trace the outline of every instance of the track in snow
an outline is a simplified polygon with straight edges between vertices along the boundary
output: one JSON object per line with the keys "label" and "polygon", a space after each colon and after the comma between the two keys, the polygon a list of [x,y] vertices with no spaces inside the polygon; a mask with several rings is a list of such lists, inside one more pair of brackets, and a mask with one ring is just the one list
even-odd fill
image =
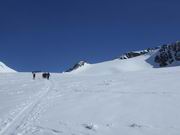
{"label": "track in snow", "polygon": [[46,82],[45,87],[46,88],[44,88],[38,93],[38,97],[35,98],[37,99],[32,100],[34,101],[30,103],[19,112],[14,119],[10,122],[0,131],[0,135],[6,135],[13,134],[20,128],[22,124],[26,122],[27,119],[32,112],[33,114],[34,109],[35,111],[36,109],[43,99],[43,97],[44,99],[49,92],[50,92],[52,83],[50,82]]}

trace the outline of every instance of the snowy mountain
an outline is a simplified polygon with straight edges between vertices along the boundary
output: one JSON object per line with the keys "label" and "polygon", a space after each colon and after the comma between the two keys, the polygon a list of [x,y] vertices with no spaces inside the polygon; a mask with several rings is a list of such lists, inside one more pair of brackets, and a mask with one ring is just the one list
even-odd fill
{"label": "snowy mountain", "polygon": [[154,48],[149,48],[145,50],[137,51],[132,51],[124,54],[119,57],[119,59],[123,59],[121,60],[126,59],[133,58],[139,56],[147,54],[150,52],[152,52],[160,48],[158,47]]}
{"label": "snowy mountain", "polygon": [[[142,56],[150,53],[150,51],[152,55],[151,56],[147,61],[148,62],[150,62],[155,68],[162,67],[176,66],[180,66],[180,43],[178,40],[177,42],[169,44],[165,44],[161,46],[155,48],[139,51],[134,51],[126,53],[121,56],[120,55],[120,59],[128,59],[133,58],[138,56]],[[157,53],[152,53],[155,52]]]}
{"label": "snowy mountain", "polygon": [[[161,61],[156,61],[158,55],[164,60],[163,55],[160,54],[168,51],[160,50],[165,47],[160,47],[160,48],[147,52],[141,55],[131,57],[124,59],[117,59],[95,64],[88,64],[83,61],[78,63],[70,70],[71,72],[60,74],[51,74],[50,80],[44,79],[39,76],[33,81],[31,73],[3,74],[0,77],[0,135],[178,135],[180,132],[180,94],[179,89],[180,85],[179,80],[180,66],[172,66],[173,64],[178,65],[178,53],[174,54],[174,50],[177,52],[176,48],[172,50],[173,61],[170,66],[164,68],[160,68]],[[170,64],[168,59],[167,64]]]}
{"label": "snowy mountain", "polygon": [[76,63],[73,67],[67,70],[66,72],[71,72],[76,70],[86,65],[88,65],[88,63],[84,61],[79,61],[81,62]]}
{"label": "snowy mountain", "polygon": [[71,69],[67,71],[73,73],[78,74],[111,74],[119,72],[138,71],[140,70],[151,69],[155,67],[159,67],[155,61],[155,56],[159,53],[156,53],[160,50],[157,48],[155,49],[150,49],[139,51],[135,51],[127,53],[123,55],[119,58],[113,60],[95,64],[90,64],[83,62],[83,61],[75,65],[72,69]]}
{"label": "snowy mountain", "polygon": [[[62,135],[88,135],[139,135],[178,135],[180,132],[180,96],[179,89],[180,85],[179,78],[180,67],[162,68],[153,68],[145,62],[146,58],[140,56],[126,60],[116,60],[89,66],[84,70],[76,72],[77,74],[72,73],[60,74],[51,74],[51,77],[49,81],[41,78],[32,79],[32,73],[2,74],[0,77],[0,101],[0,135]],[[136,61],[140,61],[138,65]]]}
{"label": "snowy mountain", "polygon": [[83,61],[79,62],[80,63],[75,64],[75,66],[69,70],[67,71],[70,72],[77,73],[81,72],[88,73],[94,73],[98,70],[97,74],[103,73],[101,74],[107,74],[111,72],[122,71],[133,71],[142,70],[148,68],[155,68],[175,66],[180,66],[180,42],[175,42],[177,43],[168,44],[153,48],[149,48],[145,50],[137,51],[133,51],[126,53],[122,55],[117,59],[111,61],[99,63],[97,64],[89,64]]}
{"label": "snowy mountain", "polygon": [[9,73],[16,72],[16,71],[10,68],[4,64],[5,63],[0,62],[0,73]]}

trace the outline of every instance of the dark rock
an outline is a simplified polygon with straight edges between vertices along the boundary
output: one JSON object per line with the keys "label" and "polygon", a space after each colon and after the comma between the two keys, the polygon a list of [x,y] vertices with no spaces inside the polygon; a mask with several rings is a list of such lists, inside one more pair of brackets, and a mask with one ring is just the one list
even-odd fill
{"label": "dark rock", "polygon": [[169,65],[175,62],[176,61],[180,61],[180,42],[175,42],[177,43],[173,43],[169,45],[162,45],[154,59],[155,62],[159,64],[160,67],[164,67]]}
{"label": "dark rock", "polygon": [[66,72],[70,72],[75,70],[85,65],[87,62],[83,61],[79,61],[81,62],[76,63],[73,67],[67,70]]}
{"label": "dark rock", "polygon": [[119,57],[121,58],[118,59],[122,59],[120,60],[125,59],[134,58],[135,57],[147,54],[148,53],[157,49],[158,48],[148,48],[147,50],[137,51],[138,52],[134,51],[126,53]]}

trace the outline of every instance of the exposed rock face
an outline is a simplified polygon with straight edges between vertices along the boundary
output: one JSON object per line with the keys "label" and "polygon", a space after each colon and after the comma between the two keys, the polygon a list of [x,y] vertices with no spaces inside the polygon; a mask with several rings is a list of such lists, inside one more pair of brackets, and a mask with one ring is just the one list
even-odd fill
{"label": "exposed rock face", "polygon": [[[175,66],[180,65],[180,42],[175,42],[177,43],[167,44],[153,48],[149,48],[145,50],[139,51],[132,51],[124,54],[119,57],[120,60],[128,59],[143,55],[146,55],[151,56],[145,61],[152,65],[156,68],[170,66]],[[85,64],[89,64],[84,61],[79,61],[81,62],[76,63],[73,67],[66,71],[66,72],[70,72],[76,70],[81,67],[83,67]]]}
{"label": "exposed rock face", "polygon": [[86,64],[88,63],[84,61],[79,61],[81,62],[76,63],[73,67],[67,70],[66,72],[70,72],[76,70],[81,67],[85,65]]}
{"label": "exposed rock face", "polygon": [[165,44],[159,47],[148,49],[140,51],[134,51],[126,53],[119,58],[120,59],[127,59],[132,58],[143,55],[148,54],[150,52],[154,52],[152,51],[157,50],[157,53],[155,53],[155,57],[153,58],[155,63],[158,64],[158,67],[164,67],[172,65],[174,66],[175,65],[179,65],[180,63],[177,63],[178,61],[180,62],[180,41],[177,41],[177,42],[170,44]]}
{"label": "exposed rock face", "polygon": [[144,55],[148,53],[157,49],[159,48],[157,47],[155,48],[149,48],[145,50],[139,51],[134,51],[126,53],[119,57],[121,58],[118,59],[127,59],[139,56]]}
{"label": "exposed rock face", "polygon": [[159,64],[160,67],[164,67],[174,63],[175,62],[180,61],[180,42],[177,42],[172,44],[160,46],[162,47],[160,48],[159,51],[155,57],[154,61]]}

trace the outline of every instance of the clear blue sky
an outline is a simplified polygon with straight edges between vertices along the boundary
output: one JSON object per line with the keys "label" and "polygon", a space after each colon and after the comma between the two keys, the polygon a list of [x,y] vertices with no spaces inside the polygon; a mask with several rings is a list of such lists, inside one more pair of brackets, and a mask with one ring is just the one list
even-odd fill
{"label": "clear blue sky", "polygon": [[179,10],[180,4],[180,0],[4,0],[0,0],[0,60],[16,70],[21,71],[43,70],[54,71],[54,72],[63,71],[75,63],[80,60],[85,60],[91,63],[106,61],[117,57],[122,53],[127,51],[136,50],[152,47],[166,43],[170,43],[180,39],[180,15]]}

